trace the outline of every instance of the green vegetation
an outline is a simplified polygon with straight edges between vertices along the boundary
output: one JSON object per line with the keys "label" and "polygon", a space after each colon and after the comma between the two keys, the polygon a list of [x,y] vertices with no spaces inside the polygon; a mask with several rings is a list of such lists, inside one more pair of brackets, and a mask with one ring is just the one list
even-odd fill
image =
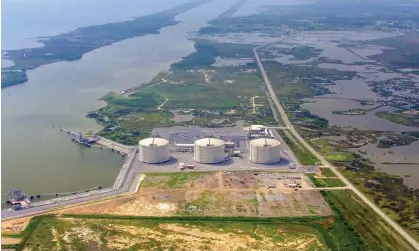
{"label": "green vegetation", "polygon": [[[158,33],[161,28],[179,23],[179,21],[174,21],[174,17],[180,14],[208,2],[205,0],[199,0],[180,5],[164,11],[145,16],[138,17],[131,20],[122,22],[110,23],[79,28],[71,32],[37,40],[46,46],[31,49],[5,50],[7,58],[13,61],[15,65],[2,70],[21,70],[24,74],[27,69],[33,69],[43,65],[61,61],[68,61],[77,60],[81,58],[83,54],[104,46],[129,38]],[[2,79],[2,87],[9,86],[15,84],[22,83],[26,76],[16,76],[8,74],[6,79]]]}
{"label": "green vegetation", "polygon": [[378,117],[386,119],[396,123],[408,126],[414,126],[419,127],[419,115],[413,116],[408,115],[400,113],[391,113],[384,111],[380,111],[382,112],[377,112],[376,114]]}
{"label": "green vegetation", "polygon": [[370,41],[367,42],[392,48],[391,50],[385,50],[381,53],[371,57],[386,64],[392,68],[417,68],[419,61],[419,35],[413,34],[392,37]]}
{"label": "green vegetation", "polygon": [[131,108],[139,108],[148,109],[156,107],[164,101],[159,95],[151,93],[135,93],[135,94],[128,97],[127,97],[120,95],[110,94],[106,95],[103,99],[105,101],[110,105],[117,106],[123,106]]}
{"label": "green vegetation", "polygon": [[208,174],[204,172],[187,172],[183,173],[153,173],[147,174],[145,178],[141,183],[140,188],[161,188],[163,189],[178,188],[189,182],[197,179]]}
{"label": "green vegetation", "polygon": [[403,132],[402,134],[411,136],[412,137],[419,138],[419,131],[412,131],[410,132]]}
{"label": "green vegetation", "polygon": [[340,71],[332,69],[325,69],[317,67],[311,67],[296,65],[284,65],[278,62],[269,60],[270,61],[264,62],[264,67],[266,72],[279,99],[285,102],[290,101],[295,101],[304,98],[315,97],[313,96],[329,93],[327,88],[319,86],[317,78],[324,78],[330,81],[345,79],[349,79],[357,75],[355,72],[345,71]]}
{"label": "green vegetation", "polygon": [[9,87],[10,86],[19,84],[23,83],[27,81],[27,76],[25,71],[2,71],[1,76],[1,88]]}
{"label": "green vegetation", "polygon": [[347,115],[365,115],[367,111],[364,109],[348,109],[350,110],[340,111],[333,111],[334,114]]}
{"label": "green vegetation", "polygon": [[[153,128],[180,125],[194,125],[210,127],[230,125],[241,119],[250,123],[261,124],[269,124],[274,122],[273,115],[265,94],[261,89],[262,81],[256,71],[242,72],[243,67],[253,69],[257,68],[252,62],[244,66],[233,66],[215,67],[208,65],[213,63],[215,56],[234,58],[245,56],[253,56],[252,51],[253,46],[249,45],[212,43],[205,40],[196,40],[197,51],[186,57],[180,62],[172,65],[171,71],[160,74],[149,83],[127,94],[122,95],[113,93],[107,95],[103,98],[108,105],[88,114],[89,118],[93,118],[104,127],[98,134],[124,144],[133,145],[141,139],[149,136]],[[189,119],[181,121],[177,118],[178,114],[190,114]],[[257,96],[255,110],[252,105],[252,98]],[[205,68],[195,68],[205,64]],[[164,102],[164,107],[159,106]]]}
{"label": "green vegetation", "polygon": [[196,52],[193,53],[183,58],[181,62],[173,64],[174,69],[185,69],[211,66],[215,61],[215,57],[232,58],[253,58],[253,51],[254,45],[244,44],[220,43],[216,43],[205,40],[196,40],[195,46]]}
{"label": "green vegetation", "polygon": [[[121,250],[132,250],[136,248],[180,250],[195,248],[202,250],[202,246],[207,244],[211,245],[213,239],[223,242],[240,242],[247,245],[240,250],[248,250],[256,247],[265,249],[263,245],[270,244],[270,248],[275,247],[290,248],[289,243],[307,243],[304,250],[323,250],[344,251],[367,250],[376,251],[387,250],[391,251],[412,250],[403,240],[389,229],[375,214],[370,208],[356,200],[353,194],[348,191],[331,191],[322,193],[326,200],[335,212],[335,216],[327,217],[314,216],[310,217],[259,218],[249,217],[192,217],[188,216],[170,217],[143,217],[99,215],[63,215],[59,217],[49,216],[42,216],[34,218],[37,224],[26,229],[28,238],[20,246],[19,251],[24,248],[34,250],[52,250],[58,246],[63,249],[82,250],[86,248],[115,249],[117,244]],[[188,236],[192,227],[197,238],[189,242],[181,236]],[[178,238],[180,241],[170,241],[169,238]],[[223,246],[228,250],[230,246]]]}
{"label": "green vegetation", "polygon": [[[38,226],[45,217],[50,217],[48,216],[34,216],[26,227],[24,231],[22,231],[20,235],[15,235],[13,236],[21,238],[21,242],[19,244],[15,245],[3,245],[2,244],[1,249],[6,249],[6,248],[18,250],[23,250],[26,244],[26,243],[31,236],[34,230],[37,229]],[[2,235],[3,237],[3,232]]]}
{"label": "green vegetation", "polygon": [[315,57],[319,56],[321,51],[320,49],[316,49],[312,47],[306,46],[296,46],[298,47],[288,48],[280,48],[276,47],[275,50],[276,53],[284,54],[285,55],[289,55],[293,56],[293,60],[306,60]]}
{"label": "green vegetation", "polygon": [[[101,249],[136,250],[140,249],[155,250],[186,250],[190,249],[201,250],[213,250],[222,248],[227,250],[241,246],[240,250],[252,250],[256,247],[266,249],[274,247],[283,248],[289,247],[295,243],[304,243],[306,250],[328,250],[327,246],[333,246],[327,231],[323,229],[323,221],[327,226],[327,221],[319,218],[266,219],[226,218],[164,218],[150,218],[136,217],[132,218],[118,217],[85,217],[72,216],[68,217],[43,217],[42,221],[27,242],[25,248],[35,251],[40,250],[52,250],[58,247],[63,249],[82,250],[96,248]],[[195,233],[192,237],[189,232],[192,228]],[[170,238],[175,238],[179,241],[174,241]],[[264,242],[260,242],[263,238]]]}
{"label": "green vegetation", "polygon": [[301,164],[306,165],[313,165],[317,163],[319,160],[306,149],[298,143],[296,141],[292,136],[292,135],[288,133],[284,133],[284,131],[278,131],[278,132],[287,144],[291,149]]}
{"label": "green vegetation", "polygon": [[[239,100],[230,98],[232,97],[228,91],[227,88],[223,89],[224,85],[220,84],[209,85],[201,83],[195,83],[197,84],[185,85],[172,85],[174,84],[159,85],[146,88],[140,91],[139,94],[144,95],[158,95],[169,100],[165,105],[165,107],[174,108],[186,108],[209,109],[235,109],[239,108]],[[214,97],[217,97],[217,102],[214,102]],[[234,92],[234,87],[230,89]]]}
{"label": "green vegetation", "polygon": [[327,138],[317,138],[311,140],[312,145],[314,145],[317,151],[319,151],[328,161],[333,162],[343,162],[350,161],[354,160],[354,157],[352,153],[348,152],[340,152],[336,151],[335,147],[332,146]]}
{"label": "green vegetation", "polygon": [[415,199],[419,196],[419,189],[410,189],[405,185],[403,183],[403,178],[396,176],[387,174],[387,173],[374,170],[371,165],[362,167],[358,164],[358,170],[342,170],[342,173],[358,188],[394,220],[399,224],[415,238],[419,240],[419,231],[417,227],[419,223],[419,201]]}
{"label": "green vegetation", "polygon": [[[211,22],[212,26],[202,28],[200,31],[201,34],[227,33],[231,32],[240,33],[246,33],[259,32],[263,34],[283,34],[285,30],[290,29],[300,31],[321,31],[328,30],[338,31],[352,29],[372,28],[381,29],[405,29],[412,30],[412,25],[419,22],[416,9],[409,4],[395,6],[393,1],[383,1],[378,9],[374,2],[368,1],[355,2],[348,0],[341,1],[320,1],[288,6],[285,5],[265,6],[264,11],[252,15],[244,16],[239,16],[227,19],[217,19]],[[359,15],[360,8],[369,15]]]}
{"label": "green vegetation", "polygon": [[[342,245],[339,250],[368,250],[375,251],[386,250],[390,251],[403,250],[415,250],[407,244],[404,239],[392,231],[391,227],[387,226],[385,222],[368,206],[358,200],[355,194],[351,191],[347,190],[348,191],[320,191],[329,205],[335,211],[335,234],[331,234],[334,241]],[[342,235],[346,235],[345,240],[339,240]]]}
{"label": "green vegetation", "polygon": [[237,2],[228,9],[221,14],[219,15],[218,19],[227,18],[229,18],[233,16],[235,12],[243,6],[247,1],[248,0],[238,0]]}
{"label": "green vegetation", "polygon": [[378,142],[377,147],[382,148],[390,148],[395,146],[399,146],[408,145],[418,140],[419,139],[406,134],[391,134],[389,135],[385,135],[385,137],[379,139]]}
{"label": "green vegetation", "polygon": [[172,120],[173,114],[168,111],[162,110],[146,109],[138,107],[115,105],[108,105],[108,106],[101,108],[94,112],[88,114],[88,117],[93,118],[101,125],[105,127],[97,134],[99,135],[119,142],[128,145],[133,145],[137,144],[139,139],[145,138],[149,136],[154,128],[158,127],[171,126],[176,125]]}
{"label": "green vegetation", "polygon": [[320,170],[322,174],[322,176],[327,177],[336,177],[336,176],[330,168],[320,168]]}
{"label": "green vegetation", "polygon": [[345,185],[341,180],[335,177],[327,178],[319,178],[314,174],[309,174],[307,175],[316,187],[344,187]]}

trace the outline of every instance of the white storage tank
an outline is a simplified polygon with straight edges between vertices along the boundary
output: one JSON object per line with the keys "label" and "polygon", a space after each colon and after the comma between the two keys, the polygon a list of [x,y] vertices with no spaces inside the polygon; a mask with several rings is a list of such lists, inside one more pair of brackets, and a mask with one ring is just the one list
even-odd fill
{"label": "white storage tank", "polygon": [[258,139],[252,140],[250,143],[250,155],[249,157],[250,161],[261,164],[270,164],[275,163],[280,161],[281,155],[281,145],[279,141],[274,139],[264,138],[260,138]]}
{"label": "white storage tank", "polygon": [[142,162],[155,164],[167,161],[170,157],[169,152],[169,141],[165,139],[153,137],[154,138],[148,138],[144,139],[139,142],[139,157]]}
{"label": "white storage tank", "polygon": [[211,164],[219,163],[224,161],[225,159],[225,142],[222,140],[214,138],[205,138],[197,140],[196,140],[194,144],[194,160],[200,163]]}

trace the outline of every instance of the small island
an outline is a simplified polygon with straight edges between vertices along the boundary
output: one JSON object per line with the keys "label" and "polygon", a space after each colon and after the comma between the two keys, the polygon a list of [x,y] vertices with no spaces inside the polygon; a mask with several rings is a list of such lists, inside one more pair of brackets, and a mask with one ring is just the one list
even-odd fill
{"label": "small island", "polygon": [[331,112],[334,114],[345,115],[365,115],[367,111],[363,109],[348,109],[350,110],[342,111],[335,111]]}

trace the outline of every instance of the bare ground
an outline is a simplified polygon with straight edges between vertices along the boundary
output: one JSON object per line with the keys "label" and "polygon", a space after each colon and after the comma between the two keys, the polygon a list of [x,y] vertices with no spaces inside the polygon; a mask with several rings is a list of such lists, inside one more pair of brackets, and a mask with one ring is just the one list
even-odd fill
{"label": "bare ground", "polygon": [[5,237],[1,237],[1,244],[4,245],[10,245],[19,244],[21,240],[20,238],[15,238]]}
{"label": "bare ground", "polygon": [[5,221],[1,222],[1,232],[4,233],[18,233],[24,230],[32,217],[24,217],[26,218],[22,218]]}
{"label": "bare ground", "polygon": [[[165,189],[160,186],[141,188],[137,194],[117,199],[62,210],[61,213],[78,214],[100,214],[146,216],[163,216],[186,215],[209,216],[253,216],[266,217],[318,215],[331,215],[332,212],[318,191],[296,191],[283,187],[278,179],[279,173],[260,173],[256,175],[252,172],[233,172],[225,173],[220,172],[209,174],[186,183],[178,188],[170,189]],[[153,180],[147,183],[152,184],[156,181],[164,182],[165,176],[145,176]],[[276,184],[277,188],[267,190],[267,185]]]}

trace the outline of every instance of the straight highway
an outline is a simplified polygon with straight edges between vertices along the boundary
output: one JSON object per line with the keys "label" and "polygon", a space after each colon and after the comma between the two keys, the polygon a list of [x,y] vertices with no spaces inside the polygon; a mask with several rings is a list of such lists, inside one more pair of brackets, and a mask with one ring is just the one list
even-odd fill
{"label": "straight highway", "polygon": [[267,75],[265,71],[262,62],[256,50],[262,46],[258,46],[253,49],[253,52],[258,65],[269,93],[285,125],[284,126],[288,128],[290,132],[294,137],[297,140],[316,157],[320,160],[323,165],[330,168],[336,176],[340,178],[345,185],[350,189],[358,196],[379,215],[391,226],[413,246],[417,250],[419,250],[419,243],[414,239],[395,222],[390,218],[379,208],[372,202],[351,183],[332,165],[302,138],[295,129],[289,119],[285,111],[279,101],[274,91]]}

